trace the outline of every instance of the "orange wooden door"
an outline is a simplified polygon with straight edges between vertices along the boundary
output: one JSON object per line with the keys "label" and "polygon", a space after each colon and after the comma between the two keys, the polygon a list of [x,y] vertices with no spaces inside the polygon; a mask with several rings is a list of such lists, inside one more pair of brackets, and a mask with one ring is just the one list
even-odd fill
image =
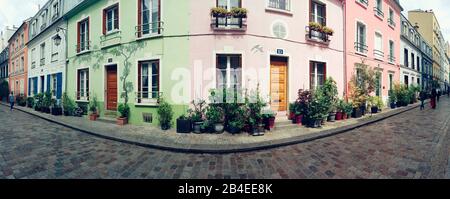
{"label": "orange wooden door", "polygon": [[271,106],[273,111],[279,112],[283,111],[287,111],[287,64],[284,62],[271,62],[270,77],[270,88]]}
{"label": "orange wooden door", "polygon": [[116,66],[112,66],[107,68],[107,110],[111,110],[113,111],[117,110],[117,99],[118,101],[117,94],[117,68]]}

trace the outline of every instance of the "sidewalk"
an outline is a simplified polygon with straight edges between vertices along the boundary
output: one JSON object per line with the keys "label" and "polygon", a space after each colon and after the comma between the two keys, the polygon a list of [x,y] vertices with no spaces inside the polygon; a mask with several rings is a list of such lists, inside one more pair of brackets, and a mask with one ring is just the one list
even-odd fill
{"label": "sidewalk", "polygon": [[[241,152],[268,149],[296,144],[310,141],[346,132],[402,113],[419,107],[418,103],[406,107],[395,109],[387,109],[382,112],[372,116],[368,115],[362,118],[328,123],[322,128],[316,129],[301,127],[283,130],[276,130],[267,132],[265,136],[252,136],[245,133],[234,135],[228,133],[218,134],[180,134],[176,133],[174,128],[168,131],[163,131],[155,127],[145,125],[141,126],[133,125],[119,126],[112,124],[96,121],[91,121],[85,117],[77,117],[55,116],[34,111],[34,109],[16,106],[15,109],[64,126],[98,137],[136,145],[146,147],[177,152],[194,153],[214,153],[219,154]],[[4,102],[0,104],[7,106]]]}

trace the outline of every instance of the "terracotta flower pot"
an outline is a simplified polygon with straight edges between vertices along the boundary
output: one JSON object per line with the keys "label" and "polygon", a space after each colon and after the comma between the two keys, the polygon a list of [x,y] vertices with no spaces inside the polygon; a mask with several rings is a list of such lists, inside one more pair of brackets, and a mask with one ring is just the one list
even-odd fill
{"label": "terracotta flower pot", "polygon": [[96,121],[98,117],[98,115],[99,114],[93,113],[89,115],[90,120],[92,121]]}
{"label": "terracotta flower pot", "polygon": [[117,118],[117,125],[123,126],[127,124],[128,124],[128,118],[119,118],[121,117]]}
{"label": "terracotta flower pot", "polygon": [[335,118],[335,120],[340,121],[338,120],[343,120],[343,113],[341,112],[337,112]]}

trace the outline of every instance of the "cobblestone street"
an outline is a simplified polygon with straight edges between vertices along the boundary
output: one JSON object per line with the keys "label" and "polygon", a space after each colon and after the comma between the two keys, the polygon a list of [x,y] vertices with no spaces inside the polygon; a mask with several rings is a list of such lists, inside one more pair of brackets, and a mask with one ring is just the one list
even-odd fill
{"label": "cobblestone street", "polygon": [[428,108],[424,111],[416,109],[365,127],[334,136],[306,143],[264,151],[222,155],[209,155],[174,153],[135,146],[98,138],[60,126],[18,111],[9,112],[8,107],[0,106],[0,178],[14,179],[19,178],[139,178],[246,178],[441,178],[450,178],[450,134],[450,99],[443,97],[436,111]]}

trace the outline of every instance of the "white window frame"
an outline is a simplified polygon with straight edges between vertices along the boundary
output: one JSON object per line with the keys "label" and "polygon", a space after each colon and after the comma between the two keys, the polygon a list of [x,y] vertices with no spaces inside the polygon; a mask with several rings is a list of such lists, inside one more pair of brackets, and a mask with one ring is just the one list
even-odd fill
{"label": "white window frame", "polygon": [[[290,13],[291,11],[292,5],[292,1],[290,0],[283,0],[285,1],[286,9],[278,8],[274,6],[271,6],[270,0],[266,0],[266,8],[270,10],[275,10],[279,11],[286,12]],[[279,1],[281,0],[277,0]]]}
{"label": "white window frame", "polygon": [[[106,15],[105,26],[106,32],[107,34],[115,32],[119,30],[119,27],[116,27],[115,18],[115,14],[114,10],[118,9],[117,10],[117,13],[119,13],[119,4],[115,4],[110,7],[105,9],[105,13],[104,14]],[[117,23],[120,27],[119,21],[120,21],[119,17],[120,17],[120,13],[117,19],[118,23]],[[111,19],[109,19],[109,14],[111,11]],[[111,22],[111,27],[109,27],[109,23]],[[111,30],[108,29],[111,28]]]}
{"label": "white window frame", "polygon": [[[355,26],[356,27],[355,42],[360,43],[358,44],[363,45],[367,46],[367,25],[362,21],[357,20]],[[364,35],[364,42],[361,42],[360,39],[359,34],[360,36],[359,31],[359,25],[363,25],[365,29],[363,30],[365,30]],[[357,54],[367,55],[367,52],[363,52],[359,51],[360,49],[358,48],[359,50],[356,50],[355,48]]]}
{"label": "white window frame", "polygon": [[[141,6],[141,14],[139,15],[141,22],[141,35],[145,37],[146,36],[158,35],[160,31],[159,30],[160,26],[159,21],[153,21],[153,1],[157,1],[157,2],[162,4],[162,2],[160,2],[157,0],[142,0],[142,5],[138,5]],[[144,13],[147,12],[148,12],[148,21],[146,24],[144,21]],[[148,10],[144,10],[144,2],[148,2],[148,6],[149,6]],[[161,11],[159,8],[162,6],[160,5],[155,9],[158,9],[158,13],[157,11],[158,16],[163,16],[161,15]],[[147,26],[148,24],[148,32],[147,34],[145,30],[144,32],[144,26]],[[154,25],[156,24],[156,30],[154,26]]]}
{"label": "white window frame", "polygon": [[[235,53],[217,53],[216,56],[216,60],[220,56],[226,56],[227,60],[226,67],[226,72],[225,70],[226,76],[226,82],[224,86],[224,88],[230,89],[233,86],[238,85],[238,88],[243,88],[243,54]],[[231,57],[234,56],[240,56],[241,59],[240,68],[236,70],[242,70],[240,71],[241,77],[241,82],[236,82],[236,84],[232,84],[231,69]],[[216,65],[215,70],[216,70],[216,74],[215,76],[216,80],[215,85],[216,89],[220,89],[218,86],[219,83],[217,77],[217,73],[219,72],[218,65]],[[218,60],[215,62],[217,63],[219,61]]]}
{"label": "white window frame", "polygon": [[[77,70],[77,97],[76,95],[77,100],[82,101],[88,101],[89,94],[87,91],[89,88],[88,82],[89,80],[89,75],[87,75],[89,72],[89,68],[83,68]],[[78,84],[81,87],[79,88],[78,88]],[[78,93],[78,89],[80,92],[81,93]],[[78,96],[79,94],[79,98],[78,100]],[[79,76],[79,80],[78,78]],[[83,85],[82,83],[83,81]],[[78,75],[79,74],[81,75]]]}
{"label": "white window frame", "polygon": [[[80,37],[79,40],[80,43],[77,45],[79,45],[78,50],[79,53],[84,52],[89,50],[89,36],[90,32],[89,28],[90,20],[89,18],[85,18],[77,23],[77,24],[79,27],[80,32],[78,36]],[[83,26],[85,29],[84,34],[82,31]],[[84,39],[84,42],[81,40]]]}
{"label": "white window frame", "polygon": [[[383,34],[379,31],[375,31],[374,42],[374,50],[376,50],[382,52],[383,55],[374,55],[376,59],[383,60],[384,56],[383,43]],[[381,41],[377,41],[378,37],[379,36],[381,37],[379,37]]]}
{"label": "white window frame", "polygon": [[[161,77],[160,68],[160,60],[147,60],[145,61],[139,61],[140,68],[141,72],[141,76],[137,76],[140,80],[140,89],[141,90],[137,91],[141,93],[141,104],[156,104],[158,100],[158,97],[154,98],[153,97],[153,93],[155,92],[159,92],[161,88],[160,87],[160,75]],[[144,84],[143,79],[144,75],[146,75],[148,80],[147,87],[147,98],[143,98],[144,88]],[[158,73],[155,75],[153,75],[152,64],[156,63],[158,67]],[[158,79],[157,91],[154,90],[152,83],[154,78]],[[143,74],[143,67],[145,63],[147,66],[147,74]]]}
{"label": "white window frame", "polygon": [[[317,89],[319,85],[318,84],[319,77],[318,72],[318,66],[319,64],[323,64],[324,65],[324,69],[325,73],[323,74],[324,78],[324,82],[323,82],[324,84],[326,79],[327,79],[326,75],[328,74],[326,74],[327,68],[327,64],[326,62],[322,62],[314,61],[311,60],[310,62],[313,62],[314,76],[314,88],[310,88],[311,90],[315,90]],[[308,75],[311,76],[311,74]],[[311,70],[310,72],[312,72]]]}

